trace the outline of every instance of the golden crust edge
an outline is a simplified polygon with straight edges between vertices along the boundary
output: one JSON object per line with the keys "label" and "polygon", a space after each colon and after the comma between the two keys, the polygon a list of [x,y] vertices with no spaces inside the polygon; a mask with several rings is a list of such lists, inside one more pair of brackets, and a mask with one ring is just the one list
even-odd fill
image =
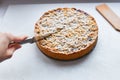
{"label": "golden crust edge", "polygon": [[97,38],[95,41],[95,42],[86,48],[77,52],[71,53],[72,54],[67,54],[55,53],[46,48],[42,47],[39,43],[39,42],[36,43],[39,49],[46,55],[52,58],[59,60],[72,60],[77,59],[89,53],[95,46],[97,42]]}

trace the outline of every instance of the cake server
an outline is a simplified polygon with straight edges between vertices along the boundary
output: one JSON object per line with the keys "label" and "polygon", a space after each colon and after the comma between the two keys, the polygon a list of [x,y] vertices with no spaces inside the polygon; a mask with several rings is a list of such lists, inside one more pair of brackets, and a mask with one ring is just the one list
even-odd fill
{"label": "cake server", "polygon": [[35,37],[31,37],[33,38],[29,38],[20,42],[16,42],[12,41],[8,44],[23,44],[30,43],[31,44],[38,41],[38,40],[35,39]]}

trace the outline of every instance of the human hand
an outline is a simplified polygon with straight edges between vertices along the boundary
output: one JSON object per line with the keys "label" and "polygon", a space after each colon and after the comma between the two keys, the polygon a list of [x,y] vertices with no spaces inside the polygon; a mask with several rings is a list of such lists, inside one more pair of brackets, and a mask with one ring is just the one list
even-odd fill
{"label": "human hand", "polygon": [[1,62],[9,58],[11,58],[14,52],[15,51],[20,48],[21,48],[21,45],[19,44],[9,44],[11,41],[18,42],[25,40],[27,37],[28,36],[15,36],[9,33],[0,33],[0,62]]}

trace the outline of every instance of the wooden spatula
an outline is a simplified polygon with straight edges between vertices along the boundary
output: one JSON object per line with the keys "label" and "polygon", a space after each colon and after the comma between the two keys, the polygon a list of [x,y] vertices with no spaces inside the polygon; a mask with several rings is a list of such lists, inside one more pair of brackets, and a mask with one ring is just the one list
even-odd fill
{"label": "wooden spatula", "polygon": [[116,30],[120,31],[120,18],[109,8],[106,4],[102,4],[97,6],[96,7],[97,11],[111,24]]}

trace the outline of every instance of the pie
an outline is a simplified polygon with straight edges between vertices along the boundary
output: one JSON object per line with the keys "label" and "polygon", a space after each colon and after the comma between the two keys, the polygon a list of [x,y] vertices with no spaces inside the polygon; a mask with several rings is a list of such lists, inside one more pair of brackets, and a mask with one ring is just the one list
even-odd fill
{"label": "pie", "polygon": [[36,23],[35,26],[35,35],[37,39],[41,39],[37,42],[37,45],[42,52],[46,55],[52,58],[60,60],[71,60],[79,58],[85,55],[91,51],[95,46],[97,42],[98,36],[98,28],[97,24],[95,20],[92,16],[85,12],[81,10],[74,8],[57,8],[44,13]]}

